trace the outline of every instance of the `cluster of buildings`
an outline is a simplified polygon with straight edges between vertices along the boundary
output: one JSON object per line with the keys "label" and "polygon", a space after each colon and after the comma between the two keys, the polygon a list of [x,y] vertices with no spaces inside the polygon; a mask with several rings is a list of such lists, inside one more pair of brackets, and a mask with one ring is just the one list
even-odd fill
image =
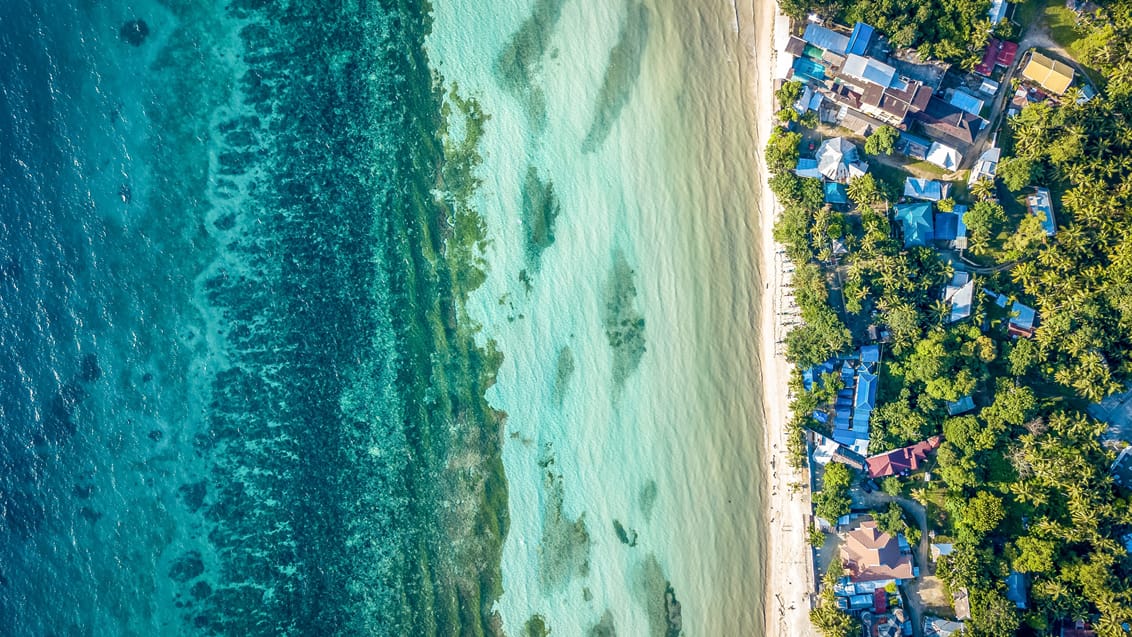
{"label": "cluster of buildings", "polygon": [[[823,376],[830,373],[838,373],[844,385],[834,400],[831,438],[814,433],[820,437],[815,458],[822,465],[833,459],[848,460],[847,464],[859,468],[863,467],[863,459],[868,453],[871,415],[875,407],[879,377],[880,349],[877,344],[863,346],[856,356],[835,358],[803,371],[803,383],[808,392],[823,382]],[[818,409],[813,415],[818,422],[829,425],[831,419],[827,412]]]}
{"label": "cluster of buildings", "polygon": [[948,170],[957,170],[965,148],[971,145],[986,123],[981,117],[984,101],[966,92],[952,89],[940,90],[947,66],[938,64],[926,64],[887,55],[872,26],[858,22],[850,31],[844,32],[816,24],[808,24],[800,37],[791,37],[785,51],[793,57],[792,78],[804,82],[804,94],[797,105],[803,110],[815,110],[822,122],[842,126],[864,137],[884,124],[903,131],[898,150],[915,158],[932,162]]}

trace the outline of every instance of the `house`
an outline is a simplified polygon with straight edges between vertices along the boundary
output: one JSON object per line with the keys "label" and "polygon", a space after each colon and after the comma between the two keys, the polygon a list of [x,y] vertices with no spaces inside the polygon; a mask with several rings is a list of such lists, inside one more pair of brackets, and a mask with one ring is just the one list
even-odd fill
{"label": "house", "polygon": [[846,51],[848,54],[865,55],[875,31],[873,27],[862,22],[857,22],[854,27],[849,40]]}
{"label": "house", "polygon": [[1110,469],[1110,473],[1115,483],[1124,488],[1132,488],[1132,447],[1126,447],[1119,454]]}
{"label": "house", "polygon": [[1063,62],[1053,59],[1041,53],[1034,51],[1022,71],[1024,77],[1037,83],[1051,93],[1062,96],[1072,83],[1074,78],[1074,70]]}
{"label": "house", "polygon": [[944,287],[943,300],[950,306],[950,312],[947,323],[953,323],[970,316],[974,294],[974,281],[966,271],[956,271],[948,285]]}
{"label": "house", "polygon": [[980,115],[984,106],[984,102],[976,97],[964,91],[958,90],[954,90],[948,99],[948,103],[964,111],[976,116]]}
{"label": "house", "polygon": [[983,78],[979,87],[978,92],[988,97],[993,97],[998,91],[1000,87],[999,83],[989,78]]}
{"label": "house", "polygon": [[1011,571],[1006,580],[1006,590],[1005,597],[1010,601],[1014,602],[1018,609],[1027,609],[1028,588],[1025,574],[1017,571]]}
{"label": "house", "polygon": [[788,54],[796,58],[804,55],[807,42],[795,36],[790,36],[784,50]]}
{"label": "house", "polygon": [[844,205],[849,203],[847,189],[845,185],[837,182],[828,182],[824,184],[824,199],[826,203],[837,205]]}
{"label": "house", "polygon": [[993,180],[996,177],[997,167],[1001,154],[1001,150],[996,147],[992,147],[983,153],[976,161],[969,177],[968,184],[972,185],[981,179],[989,179]]}
{"label": "house", "polygon": [[897,75],[894,67],[873,58],[854,54],[849,54],[846,58],[845,62],[841,69],[841,74],[861,84],[857,85],[863,88],[870,84],[886,88],[892,86]]}
{"label": "house", "polygon": [[933,142],[929,149],[926,159],[926,161],[947,170],[952,171],[958,170],[960,162],[962,161],[962,156],[956,149],[938,142]]}
{"label": "house", "polygon": [[853,417],[854,422],[860,422],[867,428],[871,418],[871,413],[875,408],[877,389],[879,378],[876,374],[866,371],[861,371],[858,375],[854,394]]}
{"label": "house", "polygon": [[905,247],[928,246],[934,239],[932,213],[932,204],[927,202],[914,202],[916,203],[899,204],[894,207],[896,212],[895,217],[902,225]]}
{"label": "house", "polygon": [[911,556],[901,548],[897,538],[879,530],[875,521],[870,520],[862,523],[858,528],[844,534],[841,549],[841,557],[850,581],[855,582],[894,580],[898,581],[914,578],[914,571]]}
{"label": "house", "polygon": [[1027,206],[1030,213],[1038,216],[1041,221],[1042,228],[1048,236],[1054,235],[1056,231],[1056,223],[1053,206],[1051,193],[1047,188],[1037,187],[1035,194],[1027,196]]}
{"label": "house", "polygon": [[964,621],[971,620],[969,591],[964,587],[954,590],[952,596],[952,605],[958,620]]}
{"label": "house", "polygon": [[956,401],[946,403],[946,408],[949,416],[955,416],[972,411],[975,407],[974,401],[972,396],[968,395],[963,397]]}
{"label": "house", "polygon": [[980,75],[989,77],[997,66],[1008,68],[1014,63],[1018,50],[1018,44],[998,39],[992,38],[984,51],[983,57],[979,64],[975,67],[974,72]]}
{"label": "house", "polygon": [[896,475],[903,475],[919,470],[930,452],[938,448],[942,442],[942,436],[935,436],[927,440],[905,447],[897,449],[881,454],[870,456],[866,459],[869,477],[873,479]]}
{"label": "house", "polygon": [[928,135],[949,143],[964,146],[972,144],[984,122],[981,118],[966,112],[938,98],[932,98],[923,112],[917,114],[918,121]]}
{"label": "house", "polygon": [[937,180],[931,180],[908,177],[906,177],[903,194],[906,197],[928,201],[937,202],[945,197],[944,188],[943,184]]}
{"label": "house", "polygon": [[925,160],[932,141],[905,132],[901,132],[896,142],[895,147],[896,152],[918,160]]}
{"label": "house", "polygon": [[1017,337],[1024,337],[1028,338],[1033,337],[1035,329],[1034,324],[1036,317],[1036,313],[1034,309],[1015,301],[1011,307],[1011,316],[1008,323],[1008,333]]}
{"label": "house", "polygon": [[812,23],[807,25],[802,37],[802,40],[811,45],[824,50],[828,50],[840,54],[844,54],[847,50],[849,46],[850,38],[846,36],[816,24]]}
{"label": "house", "polygon": [[924,637],[950,637],[960,635],[964,629],[964,624],[960,622],[942,619],[937,617],[925,616],[923,622],[923,633]]}
{"label": "house", "polygon": [[796,164],[794,171],[797,176],[801,178],[821,178],[822,174],[818,168],[818,162],[816,159],[804,158],[799,158]]}
{"label": "house", "polygon": [[967,229],[962,217],[967,211],[967,205],[956,204],[950,213],[936,212],[935,217],[934,240],[946,244],[946,247],[959,250],[967,248]]}
{"label": "house", "polygon": [[818,149],[816,156],[818,164],[818,170],[823,176],[832,181],[845,182],[852,178],[864,175],[868,169],[868,165],[860,160],[856,146],[843,137],[836,137],[824,141]]}
{"label": "house", "polygon": [[814,462],[824,466],[831,462],[839,462],[855,469],[863,471],[866,466],[864,457],[832,439],[812,430],[807,430],[810,439],[814,446],[814,450],[811,455]]}

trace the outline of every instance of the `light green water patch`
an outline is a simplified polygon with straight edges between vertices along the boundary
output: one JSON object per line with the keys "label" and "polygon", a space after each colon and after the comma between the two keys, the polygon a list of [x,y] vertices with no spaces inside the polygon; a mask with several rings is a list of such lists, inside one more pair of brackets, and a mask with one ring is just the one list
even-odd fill
{"label": "light green water patch", "polygon": [[612,613],[608,610],[606,610],[597,624],[591,627],[588,633],[588,637],[616,637],[616,632]]}
{"label": "light green water patch", "polygon": [[641,489],[638,498],[638,505],[641,512],[647,520],[651,519],[652,512],[655,505],[658,493],[657,484],[655,480],[649,480]]}
{"label": "light green water patch", "polygon": [[551,35],[560,17],[565,0],[536,0],[532,13],[512,36],[506,47],[500,53],[495,64],[495,75],[501,86],[508,90],[520,102],[536,128],[541,130],[546,124],[546,98],[537,78],[540,63],[547,51]]}
{"label": "light green water patch", "polygon": [[539,262],[542,252],[553,244],[555,239],[555,224],[561,207],[552,182],[541,178],[537,169],[532,165],[528,170],[522,187],[522,217],[525,233],[527,258],[536,272],[539,268]]}
{"label": "light green water patch", "polygon": [[620,29],[618,41],[610,52],[604,78],[597,98],[594,118],[582,146],[583,152],[592,152],[603,143],[630,97],[640,73],[641,62],[647,42],[649,30],[650,11],[642,2],[630,2],[625,19]]}
{"label": "light green water patch", "polygon": [[638,601],[645,607],[649,625],[649,635],[655,637],[679,637],[683,633],[680,606],[673,589],[655,555],[650,554],[645,561],[637,566],[634,573],[634,593]]}
{"label": "light green water patch", "polygon": [[603,319],[604,329],[613,353],[612,379],[618,392],[630,374],[637,368],[646,349],[645,336],[645,320],[637,306],[637,291],[634,280],[635,274],[625,257],[622,251],[618,249],[614,252],[612,265],[606,286],[606,302]]}
{"label": "light green water patch", "polygon": [[546,637],[551,634],[551,630],[546,625],[545,620],[541,615],[535,614],[524,624],[524,637]]}
{"label": "light green water patch", "polygon": [[575,370],[575,361],[572,349],[568,346],[564,346],[559,350],[557,358],[555,382],[554,387],[554,397],[557,404],[561,407]]}
{"label": "light green water patch", "polygon": [[628,529],[618,520],[614,520],[613,525],[615,533],[620,541],[624,544],[630,547],[636,547],[638,536],[638,532],[632,529]]}
{"label": "light green water patch", "polygon": [[571,520],[563,510],[564,491],[561,474],[556,472],[553,458],[549,457],[539,462],[543,470],[543,487],[546,500],[546,507],[539,549],[539,581],[544,591],[552,592],[564,589],[574,578],[587,576],[589,572],[591,542],[583,515]]}

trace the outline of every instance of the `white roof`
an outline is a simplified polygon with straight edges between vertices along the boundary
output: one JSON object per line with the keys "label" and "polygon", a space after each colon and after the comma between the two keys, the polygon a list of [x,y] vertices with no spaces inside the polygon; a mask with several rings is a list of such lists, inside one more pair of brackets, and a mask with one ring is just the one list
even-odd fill
{"label": "white roof", "polygon": [[991,6],[987,13],[992,25],[996,25],[1004,19],[1006,14],[1007,6],[1006,0],[992,0]]}
{"label": "white roof", "polygon": [[816,154],[819,172],[827,178],[836,181],[846,181],[852,176],[850,167],[858,162],[858,152],[856,147],[843,137],[838,137],[827,140],[821,144]]}
{"label": "white roof", "polygon": [[1000,84],[997,82],[988,78],[984,78],[979,88],[979,92],[992,96],[999,90]]}
{"label": "white roof", "polygon": [[879,85],[886,88],[892,85],[897,76],[895,68],[873,58],[868,58],[853,54],[846,56],[846,61],[842,69],[842,73],[853,78]]}
{"label": "white roof", "polygon": [[984,178],[991,179],[995,178],[1001,153],[1000,149],[996,147],[992,147],[983,153],[976,162],[969,177],[969,184],[973,184],[980,179]]}
{"label": "white roof", "polygon": [[974,281],[969,281],[957,287],[952,285],[945,286],[945,301],[950,304],[951,309],[948,322],[955,322],[961,320],[970,316],[974,292]]}
{"label": "white roof", "polygon": [[926,159],[928,162],[938,166],[947,170],[953,171],[957,169],[962,159],[962,155],[955,149],[937,142],[933,142],[930,147]]}

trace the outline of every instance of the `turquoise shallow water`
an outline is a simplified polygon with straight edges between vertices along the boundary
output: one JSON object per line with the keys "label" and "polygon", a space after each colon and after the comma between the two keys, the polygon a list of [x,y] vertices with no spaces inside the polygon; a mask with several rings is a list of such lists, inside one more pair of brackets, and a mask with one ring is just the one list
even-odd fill
{"label": "turquoise shallow water", "polygon": [[343,2],[141,0],[123,3],[13,1],[0,4],[0,632],[7,635],[356,634],[377,635],[519,634],[537,613],[560,635],[614,626],[618,634],[664,634],[678,598],[687,634],[753,634],[760,605],[753,312],[757,302],[750,208],[753,154],[741,39],[731,6],[702,9],[697,3],[469,2]]}

